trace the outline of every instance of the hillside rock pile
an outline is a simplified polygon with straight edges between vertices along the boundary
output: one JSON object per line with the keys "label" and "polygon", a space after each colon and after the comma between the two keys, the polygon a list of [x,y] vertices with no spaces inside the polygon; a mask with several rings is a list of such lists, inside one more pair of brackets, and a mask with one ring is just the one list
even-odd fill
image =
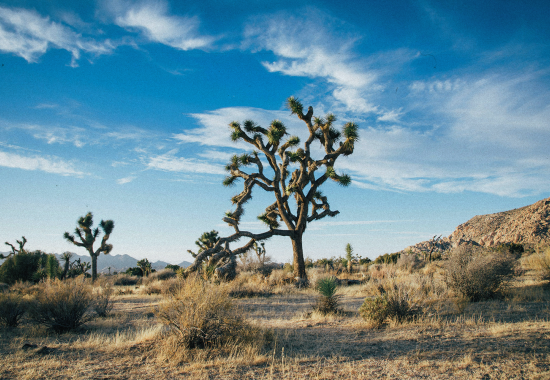
{"label": "hillside rock pile", "polygon": [[[529,246],[544,244],[550,244],[550,198],[546,198],[528,206],[508,211],[474,217],[465,223],[459,225],[451,235],[441,239],[436,244],[438,250],[444,250],[468,244],[492,247],[507,243],[514,243]],[[426,241],[407,248],[405,252],[410,251],[419,253],[429,251],[432,246],[432,242]]]}

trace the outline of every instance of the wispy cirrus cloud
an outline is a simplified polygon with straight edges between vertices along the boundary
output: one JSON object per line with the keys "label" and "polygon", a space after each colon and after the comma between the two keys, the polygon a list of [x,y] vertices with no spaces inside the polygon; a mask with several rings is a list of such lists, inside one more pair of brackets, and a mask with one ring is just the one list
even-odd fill
{"label": "wispy cirrus cloud", "polygon": [[0,51],[11,53],[19,56],[30,62],[36,62],[40,56],[44,54],[50,49],[61,49],[70,52],[72,57],[70,65],[74,67],[78,66],[77,62],[81,57],[82,52],[96,56],[111,53],[116,47],[111,40],[97,41],[91,38],[86,38],[69,26],[62,23],[53,21],[48,17],[44,17],[34,11],[18,8],[11,8],[0,6]]}
{"label": "wispy cirrus cloud", "polygon": [[167,2],[161,0],[157,1],[125,1],[122,0],[105,2],[105,7],[114,19],[114,22],[119,26],[129,30],[139,30],[148,41],[157,42],[181,50],[202,49],[210,47],[215,40],[212,36],[201,35],[199,31],[200,21],[198,17],[194,16],[190,17],[182,16],[170,15]]}
{"label": "wispy cirrus cloud", "polygon": [[43,171],[49,173],[57,174],[65,176],[74,176],[81,177],[89,174],[76,169],[74,164],[56,157],[48,156],[43,157],[38,155],[32,156],[28,156],[0,151],[0,166],[34,171]]}
{"label": "wispy cirrus cloud", "polygon": [[133,176],[129,176],[127,177],[118,179],[117,182],[117,184],[122,185],[129,183],[136,179],[138,177]]}
{"label": "wispy cirrus cloud", "polygon": [[152,156],[146,158],[146,165],[148,169],[153,169],[172,172],[214,174],[223,175],[227,174],[224,170],[222,165],[213,164],[209,162],[191,158],[180,157],[176,156],[179,150],[175,149],[164,154]]}

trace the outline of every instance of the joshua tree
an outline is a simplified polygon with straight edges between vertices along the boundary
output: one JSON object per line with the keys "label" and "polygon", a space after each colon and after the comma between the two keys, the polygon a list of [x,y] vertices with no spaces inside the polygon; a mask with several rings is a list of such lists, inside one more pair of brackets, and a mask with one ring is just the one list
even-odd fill
{"label": "joshua tree", "polygon": [[70,261],[73,256],[73,253],[67,251],[63,253],[61,257],[64,262],[64,268],[62,273],[61,278],[64,279],[67,277],[70,267]]}
{"label": "joshua tree", "polygon": [[266,243],[262,242],[259,244],[256,242],[254,242],[253,247],[253,249],[256,253],[259,262],[261,267],[263,267],[265,262],[265,257],[266,253],[265,244]]}
{"label": "joshua tree", "polygon": [[352,245],[348,243],[345,248],[346,254],[347,263],[347,267],[348,273],[350,273],[351,275],[352,269],[353,251]]}
{"label": "joshua tree", "polygon": [[212,248],[216,243],[219,239],[218,232],[219,231],[213,230],[209,232],[204,232],[199,239],[195,241],[195,243],[199,248],[198,253],[192,252],[194,251],[188,250],[188,251],[192,256],[194,258],[199,254],[205,250]]}
{"label": "joshua tree", "polygon": [[152,270],[152,265],[146,258],[137,262],[137,266],[141,269],[142,272],[144,277],[148,277]]}
{"label": "joshua tree", "polygon": [[[334,168],[337,157],[351,155],[358,137],[358,126],[351,122],[345,124],[341,133],[332,126],[337,119],[332,113],[323,117],[313,117],[313,108],[309,107],[305,114],[301,102],[291,96],[286,103],[291,112],[306,124],[310,136],[299,149],[300,139],[296,136],[287,137],[286,125],[275,119],[268,128],[263,128],[248,120],[242,125],[236,121],[230,124],[232,141],[244,141],[256,149],[250,153],[233,156],[226,168],[229,174],[222,183],[226,186],[232,186],[239,177],[245,181],[243,191],[232,198],[232,203],[236,206],[234,211],[228,212],[223,220],[236,231],[233,235],[218,240],[215,246],[197,255],[193,264],[187,268],[186,273],[197,270],[207,258],[211,263],[226,260],[228,265],[234,261],[234,256],[252,249],[254,242],[264,240],[276,235],[290,237],[293,248],[294,276],[307,282],[304,259],[302,237],[309,223],[327,216],[335,216],[340,212],[331,210],[327,198],[318,190],[329,178],[344,186],[350,185],[350,176],[337,174]],[[274,203],[270,204],[258,218],[267,225],[268,230],[262,233],[254,233],[240,229],[240,221],[245,203],[252,198],[252,191],[255,186],[273,194]],[[324,151],[323,156],[316,160],[312,158],[311,145],[317,139]],[[235,250],[229,250],[229,244],[243,237],[251,238],[249,242],[242,247]],[[291,197],[295,199],[295,208],[288,204]],[[224,266],[215,269],[223,276]],[[244,171],[247,166],[255,167],[249,173]],[[264,162],[268,164],[267,173],[264,167]],[[287,229],[280,228],[281,222]]]}
{"label": "joshua tree", "polygon": [[[93,220],[93,216],[91,212],[88,212],[84,217],[79,218],[77,222],[78,226],[75,230],[75,234],[79,236],[80,242],[75,239],[75,237],[67,232],[64,233],[64,238],[75,245],[80,247],[84,247],[90,254],[92,263],[92,282],[94,282],[97,277],[97,258],[101,253],[108,254],[112,251],[113,246],[107,242],[114,228],[114,222],[111,220],[101,221],[98,227],[92,230]],[[96,239],[100,233],[99,227],[103,230],[104,234],[100,247],[95,251],[93,247]]]}
{"label": "joshua tree", "polygon": [[0,254],[0,259],[5,259],[11,256],[11,255],[15,255],[21,253],[25,253],[26,251],[23,246],[27,243],[27,240],[23,235],[22,240],[16,240],[17,244],[19,245],[19,249],[16,249],[14,245],[8,242],[5,242],[5,244],[11,247],[11,252],[6,256],[2,254]]}

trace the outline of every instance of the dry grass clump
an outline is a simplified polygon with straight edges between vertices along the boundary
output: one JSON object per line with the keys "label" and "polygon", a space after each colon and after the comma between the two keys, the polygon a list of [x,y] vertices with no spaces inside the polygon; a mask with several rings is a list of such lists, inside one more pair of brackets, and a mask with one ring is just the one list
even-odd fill
{"label": "dry grass clump", "polygon": [[550,279],[550,247],[546,247],[546,248],[528,257],[528,263],[530,268],[536,271],[541,279],[546,281]]}
{"label": "dry grass clump", "polygon": [[175,278],[177,277],[177,273],[171,269],[164,269],[151,273],[146,277],[142,279],[142,283],[143,285],[147,285],[152,282],[160,281],[164,281]]}
{"label": "dry grass clump", "polygon": [[69,331],[78,327],[90,320],[92,317],[90,309],[93,304],[94,298],[90,287],[80,278],[62,281],[58,280],[48,281],[42,284],[41,290],[29,304],[28,310],[30,319],[35,322],[43,325],[57,333]]}
{"label": "dry grass clump", "polygon": [[27,309],[27,303],[20,294],[4,291],[0,293],[0,324],[9,327],[16,327],[21,319],[25,313]]}
{"label": "dry grass clump", "polygon": [[177,361],[193,358],[196,354],[201,355],[197,350],[207,349],[213,350],[218,354],[228,354],[232,352],[250,349],[251,345],[258,348],[255,342],[262,342],[262,332],[248,324],[242,317],[240,312],[235,308],[229,295],[229,286],[225,284],[215,285],[204,281],[196,276],[191,276],[182,283],[178,292],[168,298],[158,306],[155,313],[158,318],[168,329],[164,337],[161,352],[161,356]]}
{"label": "dry grass clump", "polygon": [[449,287],[471,301],[478,301],[493,298],[501,292],[505,286],[515,275],[516,260],[512,255],[505,253],[492,253],[470,247],[460,247],[449,253],[446,265],[446,274],[445,281]]}

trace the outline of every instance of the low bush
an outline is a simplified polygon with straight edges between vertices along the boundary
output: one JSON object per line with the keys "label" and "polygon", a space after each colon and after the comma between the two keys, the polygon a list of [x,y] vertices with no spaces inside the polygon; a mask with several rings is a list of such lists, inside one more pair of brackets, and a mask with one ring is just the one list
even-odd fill
{"label": "low bush", "polygon": [[78,278],[64,281],[56,280],[47,281],[41,285],[41,291],[36,294],[35,299],[30,302],[28,311],[30,319],[35,322],[43,325],[57,333],[61,333],[69,331],[78,327],[90,320],[92,316],[90,312],[92,307],[94,298],[91,288],[85,284],[82,278]]}
{"label": "low bush", "polygon": [[5,291],[0,293],[0,324],[9,327],[16,327],[26,311],[26,302],[21,295]]}
{"label": "low bush", "polygon": [[425,261],[420,259],[415,253],[411,253],[409,254],[403,254],[397,259],[396,263],[396,267],[399,269],[411,272],[420,269],[424,267],[426,263]]}
{"label": "low bush", "polygon": [[501,292],[509,280],[513,278],[515,274],[516,260],[512,255],[505,253],[496,253],[478,248],[470,247],[460,247],[449,253],[447,262],[445,266],[446,270],[445,281],[451,289],[473,302],[493,298]]}
{"label": "low bush", "polygon": [[361,317],[376,327],[381,326],[391,320],[393,320],[398,323],[413,319],[421,310],[412,300],[412,298],[403,286],[395,286],[387,288],[379,286],[379,294],[372,298],[366,298],[359,310]]}
{"label": "low bush", "polygon": [[121,286],[130,286],[137,285],[142,280],[136,276],[130,276],[125,274],[121,274],[114,280],[114,285]]}
{"label": "low bush", "polygon": [[99,289],[98,290],[93,301],[93,309],[97,315],[97,316],[102,317],[106,317],[111,311],[113,307],[112,297],[113,291],[112,287],[107,286]]}
{"label": "low bush", "polygon": [[228,294],[229,288],[227,284],[215,285],[204,281],[196,276],[191,276],[182,283],[176,294],[169,296],[167,300],[158,306],[156,313],[161,322],[169,327],[168,336],[172,336],[171,341],[176,343],[177,347],[185,349],[198,349],[220,347],[230,343],[251,339],[250,332],[254,331],[242,318],[234,307]]}

